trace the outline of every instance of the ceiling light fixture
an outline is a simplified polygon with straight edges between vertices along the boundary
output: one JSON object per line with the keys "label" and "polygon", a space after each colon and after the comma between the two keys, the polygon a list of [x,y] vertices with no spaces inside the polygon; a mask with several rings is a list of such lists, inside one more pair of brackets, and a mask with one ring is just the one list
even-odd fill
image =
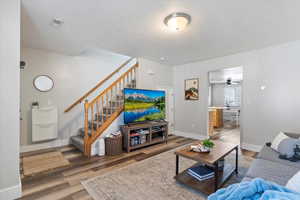
{"label": "ceiling light fixture", "polygon": [[177,32],[184,30],[188,24],[189,25],[191,22],[191,16],[185,13],[177,12],[176,12],[167,16],[164,20],[165,25],[171,30]]}

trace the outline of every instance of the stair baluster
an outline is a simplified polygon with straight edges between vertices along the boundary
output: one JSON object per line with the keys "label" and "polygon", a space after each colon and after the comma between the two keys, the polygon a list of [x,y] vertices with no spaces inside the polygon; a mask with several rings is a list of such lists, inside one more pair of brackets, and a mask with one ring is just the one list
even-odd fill
{"label": "stair baluster", "polygon": [[93,143],[98,139],[105,130],[119,115],[123,110],[123,104],[124,106],[123,97],[123,90],[126,86],[132,88],[136,87],[136,76],[138,64],[137,62],[135,65],[126,72],[114,82],[107,88],[91,101],[85,101],[84,108],[85,113],[84,116],[84,136],[83,134],[84,153],[87,157],[91,155],[91,147]]}

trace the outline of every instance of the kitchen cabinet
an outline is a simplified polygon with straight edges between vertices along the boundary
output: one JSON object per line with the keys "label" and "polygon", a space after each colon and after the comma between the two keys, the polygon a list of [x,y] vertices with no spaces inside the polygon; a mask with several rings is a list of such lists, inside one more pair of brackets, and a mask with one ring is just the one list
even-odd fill
{"label": "kitchen cabinet", "polygon": [[210,122],[213,126],[215,128],[222,128],[223,126],[223,108],[211,108],[210,111]]}
{"label": "kitchen cabinet", "polygon": [[214,112],[216,111],[209,111],[209,123],[208,128],[209,136],[212,137],[214,136],[214,120],[213,122],[214,116]]}

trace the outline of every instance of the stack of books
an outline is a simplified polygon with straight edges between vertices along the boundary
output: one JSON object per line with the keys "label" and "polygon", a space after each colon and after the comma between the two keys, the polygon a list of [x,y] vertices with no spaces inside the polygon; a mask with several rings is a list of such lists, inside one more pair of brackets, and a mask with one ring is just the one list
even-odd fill
{"label": "stack of books", "polygon": [[141,144],[140,137],[140,135],[138,134],[132,134],[130,135],[131,137],[130,142],[131,146],[133,146]]}
{"label": "stack of books", "polygon": [[199,166],[192,167],[188,169],[187,173],[191,176],[195,178],[200,181],[203,181],[214,177],[214,173],[213,169],[210,168],[203,165],[199,165]]}
{"label": "stack of books", "polygon": [[130,141],[130,145],[133,146],[146,143],[147,139],[146,135],[141,135],[138,133],[131,133],[130,136],[131,137]]}

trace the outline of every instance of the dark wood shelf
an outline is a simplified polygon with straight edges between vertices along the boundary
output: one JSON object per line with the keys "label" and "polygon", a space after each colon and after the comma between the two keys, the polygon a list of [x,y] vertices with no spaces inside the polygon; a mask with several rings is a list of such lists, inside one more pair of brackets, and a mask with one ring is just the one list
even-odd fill
{"label": "dark wood shelf", "polygon": [[138,144],[133,146],[130,146],[131,149],[135,149],[147,146],[151,144],[155,144],[160,143],[165,141],[165,139],[159,138],[155,138],[154,140],[153,138],[151,142],[146,142],[142,144]]}
{"label": "dark wood shelf", "polygon": [[151,134],[150,133],[142,134],[138,134],[137,132],[137,135],[130,134],[130,137],[143,136],[143,135],[147,136]]}
{"label": "dark wood shelf", "polygon": [[[211,194],[215,192],[214,189],[215,179],[213,178],[202,181],[200,181],[193,177],[188,174],[187,171],[189,169],[187,169],[185,170],[174,177],[178,182],[194,189],[203,193],[207,195]],[[218,184],[220,188],[224,183],[234,172],[235,168],[231,165],[226,163],[223,171],[219,171],[219,182]],[[198,164],[197,164],[193,166],[200,165]]]}
{"label": "dark wood shelf", "polygon": [[164,130],[160,130],[158,131],[152,131],[152,134],[156,133],[160,133],[166,131]]}
{"label": "dark wood shelf", "polygon": [[[128,152],[140,148],[155,144],[165,142],[167,143],[168,137],[168,122],[164,121],[160,121],[158,122],[150,122],[138,124],[130,125],[125,125],[121,126],[121,130],[123,135],[123,148]],[[138,130],[142,130],[140,129],[149,129],[149,133],[145,134],[140,134],[140,136],[146,135],[144,136],[148,137],[146,138],[146,142],[142,144],[131,145],[131,138],[136,136],[131,136],[130,133],[135,131],[138,135]],[[161,127],[163,130],[156,131],[152,129],[154,127]],[[156,134],[161,134],[161,136],[160,137],[153,137],[153,133],[157,136]]]}

